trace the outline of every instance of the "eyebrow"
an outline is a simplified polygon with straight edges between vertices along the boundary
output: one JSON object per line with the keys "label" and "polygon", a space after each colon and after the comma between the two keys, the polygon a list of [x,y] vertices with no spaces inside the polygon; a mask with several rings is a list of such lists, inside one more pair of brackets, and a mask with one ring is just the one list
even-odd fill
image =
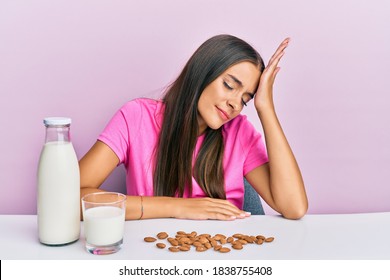
{"label": "eyebrow", "polygon": [[[234,80],[234,82],[235,82],[241,86],[243,86],[243,84],[238,78],[233,75],[229,74],[227,74],[230,78]],[[255,94],[250,92],[246,92],[251,96],[252,100]]]}
{"label": "eyebrow", "polygon": [[232,78],[235,82],[241,86],[243,85],[241,81],[237,78],[234,76],[230,74],[227,75]]}

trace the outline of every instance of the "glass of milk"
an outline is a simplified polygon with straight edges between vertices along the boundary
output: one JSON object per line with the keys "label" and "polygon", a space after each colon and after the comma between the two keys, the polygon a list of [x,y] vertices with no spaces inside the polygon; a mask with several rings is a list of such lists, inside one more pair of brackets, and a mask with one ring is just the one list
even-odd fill
{"label": "glass of milk", "polygon": [[126,201],[126,197],[124,194],[113,192],[99,192],[85,195],[82,199],[82,208],[84,224],[84,228],[85,244],[87,251],[93,254],[98,255],[112,254],[120,250],[123,240],[125,219]]}

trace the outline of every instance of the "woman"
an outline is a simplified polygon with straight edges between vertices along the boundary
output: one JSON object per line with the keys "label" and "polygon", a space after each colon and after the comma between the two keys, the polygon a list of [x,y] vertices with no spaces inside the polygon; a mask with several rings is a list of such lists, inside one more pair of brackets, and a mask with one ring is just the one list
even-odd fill
{"label": "woman", "polygon": [[[228,35],[218,35],[204,42],[192,56],[175,82],[169,87],[162,100],[138,99],[128,102],[114,116],[89,152],[80,160],[81,196],[88,193],[102,191],[98,188],[118,164],[124,164],[127,172],[127,200],[126,219],[138,219],[171,217],[175,218],[232,220],[251,216],[242,210],[244,186],[243,175],[267,204],[286,218],[299,219],[306,213],[308,204],[303,181],[298,165],[277,118],[273,102],[273,84],[279,69],[278,64],[290,39],[284,39],[265,68],[262,57],[248,44],[239,38]],[[240,112],[254,98],[254,105],[264,130],[266,149],[260,135]]]}

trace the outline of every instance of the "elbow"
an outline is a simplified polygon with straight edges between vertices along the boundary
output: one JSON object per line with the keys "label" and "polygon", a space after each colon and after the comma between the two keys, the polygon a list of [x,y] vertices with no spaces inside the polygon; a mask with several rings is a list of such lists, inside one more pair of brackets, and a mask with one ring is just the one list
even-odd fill
{"label": "elbow", "polygon": [[289,205],[284,212],[281,213],[285,218],[293,220],[298,220],[304,217],[306,214],[308,210],[308,199],[305,192],[301,195],[297,196],[290,200],[290,204]]}
{"label": "elbow", "polygon": [[308,204],[306,203],[302,204],[302,205],[294,207],[294,208],[284,212],[285,213],[281,213],[285,219],[298,220],[302,218],[306,215],[308,208]]}
{"label": "elbow", "polygon": [[302,218],[306,213],[306,211],[293,211],[295,212],[291,212],[284,214],[282,214],[284,218],[292,220],[298,220]]}

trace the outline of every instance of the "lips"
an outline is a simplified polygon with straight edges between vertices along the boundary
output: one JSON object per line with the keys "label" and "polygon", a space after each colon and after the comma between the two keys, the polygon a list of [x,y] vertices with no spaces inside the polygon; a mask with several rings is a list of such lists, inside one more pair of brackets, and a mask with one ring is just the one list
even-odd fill
{"label": "lips", "polygon": [[230,118],[229,114],[223,110],[216,106],[217,110],[219,113],[219,114],[223,120],[228,121]]}

